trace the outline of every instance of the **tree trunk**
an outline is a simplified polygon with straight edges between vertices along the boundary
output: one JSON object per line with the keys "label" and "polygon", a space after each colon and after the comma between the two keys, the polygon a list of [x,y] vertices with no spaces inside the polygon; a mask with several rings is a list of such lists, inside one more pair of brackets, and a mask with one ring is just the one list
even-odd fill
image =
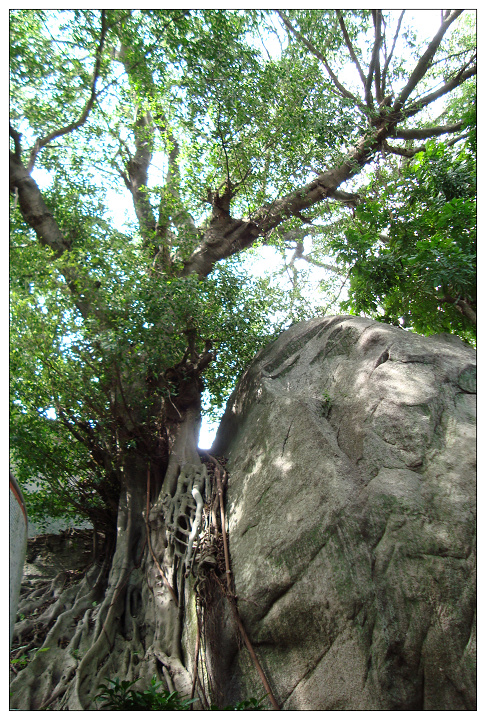
{"label": "tree trunk", "polygon": [[108,546],[104,548],[104,561],[98,556],[81,581],[58,592],[56,580],[39,585],[19,602],[18,613],[29,617],[17,623],[14,634],[13,653],[20,657],[32,650],[30,663],[16,674],[11,685],[11,708],[23,710],[84,710],[97,708],[94,699],[98,686],[109,679],[139,680],[135,688],[148,689],[152,676],[184,695],[191,694],[193,658],[186,650],[191,644],[186,628],[184,648],[182,640],[185,616],[194,617],[194,608],[187,607],[188,602],[194,603],[194,593],[186,592],[187,576],[194,558],[196,538],[202,526],[202,503],[211,500],[211,482],[197,450],[197,434],[200,415],[197,402],[180,414],[180,421],[167,424],[172,446],[163,483],[156,498],[157,483],[153,482],[150,460],[135,454],[126,456],[120,469],[120,496],[114,553]]}

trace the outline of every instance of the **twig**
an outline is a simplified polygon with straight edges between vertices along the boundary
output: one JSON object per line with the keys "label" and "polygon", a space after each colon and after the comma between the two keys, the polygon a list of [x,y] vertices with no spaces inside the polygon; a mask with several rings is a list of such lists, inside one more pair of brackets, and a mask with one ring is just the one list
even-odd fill
{"label": "twig", "polygon": [[344,86],[340,82],[338,78],[331,68],[325,55],[324,55],[308,41],[309,40],[293,27],[289,20],[280,10],[275,10],[287,28],[296,38],[306,46],[308,50],[320,60],[324,65],[329,76],[341,95],[351,100],[361,109],[366,109],[358,98],[357,98]]}
{"label": "twig", "polygon": [[388,70],[389,65],[393,56],[396,44],[399,34],[401,25],[404,15],[406,11],[404,9],[400,15],[397,26],[391,49],[389,54],[386,58],[383,69],[382,74],[382,81],[381,79],[382,87],[382,95],[385,96],[386,82],[386,78]]}
{"label": "twig", "polygon": [[357,69],[361,80],[364,87],[366,90],[367,82],[364,73],[361,67],[353,47],[345,24],[344,19],[340,10],[335,10],[341,30],[351,58]]}
{"label": "twig", "polygon": [[95,60],[95,65],[92,78],[90,96],[80,116],[77,120],[62,128],[53,131],[44,137],[37,139],[30,153],[30,158],[27,170],[29,174],[32,172],[38,152],[53,140],[77,129],[85,123],[93,107],[96,97],[96,84],[99,76],[105,39],[107,31],[106,20],[106,10],[101,10],[101,28],[99,45],[96,51]]}

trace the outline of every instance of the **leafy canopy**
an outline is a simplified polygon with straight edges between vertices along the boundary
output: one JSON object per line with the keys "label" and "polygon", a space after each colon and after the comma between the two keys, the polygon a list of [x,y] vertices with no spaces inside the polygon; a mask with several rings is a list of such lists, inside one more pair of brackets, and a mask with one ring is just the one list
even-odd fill
{"label": "leafy canopy", "polygon": [[[150,460],[168,455],[168,416],[179,409],[186,372],[205,356],[200,390],[206,389],[207,415],[216,419],[237,378],[257,350],[292,322],[323,312],[350,310],[427,333],[448,330],[471,342],[474,336],[475,189],[474,18],[437,14],[444,37],[426,64],[429,42],[397,11],[307,9],[271,12],[256,10],[22,10],[11,11],[11,146],[13,165],[11,208],[11,440],[13,464],[22,484],[35,477],[37,485],[27,498],[32,516],[87,515],[96,520],[116,513],[120,465],[132,449]],[[323,292],[309,291],[303,264],[319,280]],[[252,260],[264,256],[267,272],[251,273]],[[430,126],[443,123],[446,140]]]}
{"label": "leafy canopy", "polygon": [[357,314],[364,313],[381,321],[412,328],[425,335],[442,332],[456,333],[466,340],[474,342],[475,332],[467,317],[457,313],[453,300],[464,297],[474,303],[476,295],[476,170],[475,158],[469,149],[465,148],[453,154],[444,144],[429,141],[425,149],[403,168],[384,169],[374,177],[367,189],[368,200],[357,208],[355,220],[334,244],[339,253],[339,259],[350,268],[349,299],[343,303],[343,308]]}

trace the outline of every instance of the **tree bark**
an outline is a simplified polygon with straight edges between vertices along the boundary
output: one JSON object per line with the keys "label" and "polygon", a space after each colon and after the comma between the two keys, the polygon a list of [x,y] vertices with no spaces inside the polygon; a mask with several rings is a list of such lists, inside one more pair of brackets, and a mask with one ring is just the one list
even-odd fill
{"label": "tree bark", "polygon": [[[13,680],[11,687],[12,707],[16,709],[82,710],[95,709],[94,696],[99,685],[114,675],[139,679],[143,690],[149,686],[152,675],[164,681],[164,668],[173,676],[175,688],[183,694],[189,694],[191,677],[184,668],[181,643],[185,598],[185,575],[180,556],[172,554],[168,545],[163,503],[167,501],[167,488],[174,486],[173,479],[164,485],[153,505],[147,522],[147,474],[150,470],[148,460],[133,453],[122,460],[120,472],[120,492],[115,551],[106,560],[101,570],[95,565],[78,586],[67,588],[53,605],[48,586],[37,598],[38,606],[48,605],[33,626],[31,621],[17,624],[14,639],[14,647],[25,645],[34,630],[43,638],[33,659]],[[202,466],[196,447],[197,408],[189,410],[177,430],[174,423],[173,453],[176,459],[168,462],[177,483],[176,467],[183,469],[192,463]],[[169,582],[161,583],[160,567]],[[147,528],[150,533],[150,553],[147,541]],[[22,601],[19,606],[19,614],[23,611]],[[135,653],[139,662],[133,664]]]}

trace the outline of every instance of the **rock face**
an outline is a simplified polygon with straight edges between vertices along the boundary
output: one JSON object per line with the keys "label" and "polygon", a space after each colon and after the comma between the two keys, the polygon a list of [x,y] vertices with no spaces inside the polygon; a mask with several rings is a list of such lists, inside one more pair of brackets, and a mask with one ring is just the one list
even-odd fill
{"label": "rock face", "polygon": [[[298,323],[258,354],[230,400],[212,451],[227,456],[230,475],[227,502],[231,559],[240,611],[248,633],[283,710],[475,710],[475,409],[475,352],[456,338],[443,335],[425,338],[363,318],[339,316]],[[212,663],[226,690],[226,701],[265,694],[244,647],[238,645],[231,622],[222,620],[218,631],[224,651]]]}
{"label": "rock face", "polygon": [[86,568],[92,559],[93,547],[93,530],[77,528],[72,528],[62,531],[58,534],[48,533],[28,539],[26,558],[24,568],[24,579],[38,579],[53,578],[59,573],[68,573]]}

